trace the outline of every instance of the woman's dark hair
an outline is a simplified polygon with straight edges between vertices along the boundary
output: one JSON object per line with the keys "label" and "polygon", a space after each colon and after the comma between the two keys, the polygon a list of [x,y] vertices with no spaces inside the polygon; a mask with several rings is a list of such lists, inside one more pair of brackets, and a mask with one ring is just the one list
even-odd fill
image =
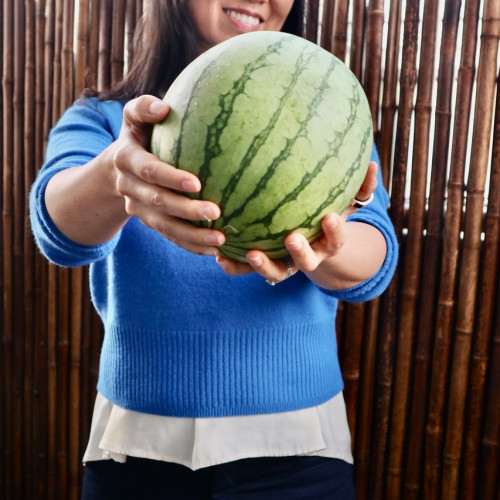
{"label": "woman's dark hair", "polygon": [[[192,24],[189,3],[194,0],[152,0],[146,3],[143,15],[138,24],[134,37],[134,51],[131,66],[124,79],[109,90],[97,91],[88,87],[83,94],[87,96],[96,96],[102,99],[129,100],[144,94],[151,94],[161,98],[178,75],[197,55],[198,37],[195,26]],[[290,13],[282,30],[299,36],[301,27],[302,0],[295,0]]]}
{"label": "woman's dark hair", "polygon": [[288,16],[282,29],[282,31],[296,35],[303,36],[303,20],[304,14],[303,10],[304,6],[304,0],[294,0],[292,8]]}

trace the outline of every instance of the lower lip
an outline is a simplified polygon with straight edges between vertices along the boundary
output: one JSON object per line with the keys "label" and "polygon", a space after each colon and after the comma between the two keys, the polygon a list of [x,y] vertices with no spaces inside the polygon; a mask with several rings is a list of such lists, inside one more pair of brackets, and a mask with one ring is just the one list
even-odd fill
{"label": "lower lip", "polygon": [[260,23],[255,24],[245,23],[227,14],[226,14],[228,18],[235,27],[240,31],[245,32],[249,32],[258,30],[260,26]]}

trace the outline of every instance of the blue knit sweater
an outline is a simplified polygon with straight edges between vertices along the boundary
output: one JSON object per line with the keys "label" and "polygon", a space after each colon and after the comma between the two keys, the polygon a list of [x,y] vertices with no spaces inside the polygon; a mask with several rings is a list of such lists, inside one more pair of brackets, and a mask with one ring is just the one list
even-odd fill
{"label": "blue knit sweater", "polygon": [[377,226],[387,240],[387,258],[377,274],[355,287],[341,291],[322,290],[300,273],[272,288],[257,274],[230,276],[224,273],[212,257],[198,256],[181,249],[132,217],[116,237],[103,245],[85,246],[71,241],[56,228],[47,213],[44,201],[44,192],[48,181],[58,170],[87,163],[118,137],[122,120],[123,103],[79,100],[63,116],[51,133],[46,154],[46,162],[32,187],[30,202],[32,230],[40,250],[51,261],[62,266],[80,266],[89,264],[92,301],[103,322],[105,332],[101,355],[98,390],[112,402],[128,409],[155,414],[183,417],[209,417],[269,413],[294,410],[320,404],[343,389],[343,383],[337,355],[335,318],[338,300],[365,301],[382,294],[392,277],[397,259],[397,243],[392,225],[387,215],[388,196],[379,180],[375,201],[349,218]]}

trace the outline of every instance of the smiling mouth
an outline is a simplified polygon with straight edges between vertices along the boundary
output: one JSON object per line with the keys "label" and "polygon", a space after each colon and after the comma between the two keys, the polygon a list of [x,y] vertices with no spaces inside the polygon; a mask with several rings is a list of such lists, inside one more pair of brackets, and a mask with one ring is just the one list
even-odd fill
{"label": "smiling mouth", "polygon": [[250,15],[242,12],[229,9],[224,9],[224,11],[228,16],[237,21],[249,25],[258,26],[262,21],[260,18],[254,15]]}

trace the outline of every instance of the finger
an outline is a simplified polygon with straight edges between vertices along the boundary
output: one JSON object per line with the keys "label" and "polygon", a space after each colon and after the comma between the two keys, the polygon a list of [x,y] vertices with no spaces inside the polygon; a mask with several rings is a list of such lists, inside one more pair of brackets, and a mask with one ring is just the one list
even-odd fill
{"label": "finger", "polygon": [[141,209],[154,211],[167,216],[180,218],[190,221],[199,221],[203,220],[210,221],[217,220],[220,216],[220,209],[215,203],[203,200],[194,200],[183,195],[170,190],[148,184],[135,179],[130,180],[130,177],[122,176],[117,180],[117,189],[124,197],[126,201],[126,210],[130,215],[134,215]]}
{"label": "finger", "polygon": [[323,231],[323,238],[320,239],[318,243],[318,247],[327,254],[330,255],[337,253],[342,248],[345,243],[345,222],[337,213],[330,213],[324,217],[321,223]]}
{"label": "finger", "polygon": [[143,95],[130,101],[124,106],[123,115],[123,120],[126,125],[142,128],[146,124],[150,124],[158,122],[164,119],[168,113],[169,107],[163,100],[151,95]]}
{"label": "finger", "polygon": [[159,185],[146,182],[134,175],[128,174],[122,174],[117,177],[116,184],[117,190],[122,196],[126,198],[126,207],[128,212],[133,215],[138,211],[137,207],[141,206],[145,209],[153,210],[162,214],[189,220],[217,220],[220,216],[220,209],[216,204],[210,201],[192,199],[172,190]]}
{"label": "finger", "polygon": [[370,196],[375,190],[378,184],[377,179],[378,164],[372,160],[369,164],[367,172],[364,180],[355,198],[361,201],[367,200]]}
{"label": "finger", "polygon": [[263,252],[256,250],[251,250],[246,255],[248,263],[253,269],[255,271],[262,276],[271,284],[286,280],[289,277],[296,272],[296,268],[294,267],[292,259],[281,260],[279,259],[271,259]]}
{"label": "finger", "polygon": [[133,143],[129,142],[116,149],[113,159],[114,166],[121,172],[125,174],[131,173],[143,181],[152,184],[161,186],[183,192],[194,193],[200,191],[201,185],[199,180],[194,174],[174,167],[161,161],[155,156]]}
{"label": "finger", "polygon": [[296,266],[303,272],[311,272],[315,270],[323,260],[337,253],[344,244],[345,240],[344,229],[344,223],[340,216],[334,213],[326,215],[322,221],[323,234],[318,240],[311,244],[309,244],[306,238],[302,235],[294,232],[285,239],[285,244],[291,255]]}
{"label": "finger", "polygon": [[216,261],[223,270],[228,274],[233,275],[237,275],[246,274],[254,272],[254,269],[247,263],[231,260],[221,256],[216,257]]}
{"label": "finger", "polygon": [[141,222],[152,229],[179,246],[194,253],[206,255],[219,255],[218,247],[225,242],[225,237],[223,233],[219,231],[211,229],[197,227],[190,223],[176,218],[161,215],[157,213],[146,210],[143,214],[139,208],[137,215]]}
{"label": "finger", "polygon": [[307,240],[302,234],[296,233],[292,233],[285,238],[285,244],[296,267],[304,272],[314,271],[321,261],[321,256],[316,254]]}
{"label": "finger", "polygon": [[165,118],[169,111],[169,106],[163,101],[153,96],[145,95],[129,101],[125,106],[123,112],[123,124],[120,133],[121,137],[129,135],[135,141],[139,142],[143,148],[148,149],[150,141],[152,126],[153,123],[159,122]]}

